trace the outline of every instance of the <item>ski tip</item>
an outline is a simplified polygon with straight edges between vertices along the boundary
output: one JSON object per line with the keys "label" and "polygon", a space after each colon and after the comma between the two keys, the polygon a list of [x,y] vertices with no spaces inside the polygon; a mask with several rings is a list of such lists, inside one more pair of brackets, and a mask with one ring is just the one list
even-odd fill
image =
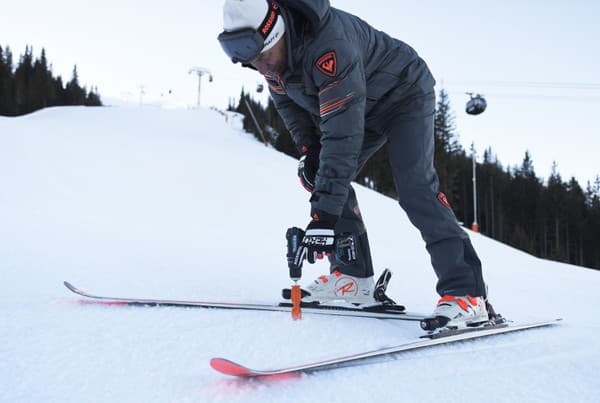
{"label": "ski tip", "polygon": [[248,368],[227,359],[221,358],[213,358],[210,362],[211,367],[218,372],[227,375],[242,378],[258,378],[271,381],[286,381],[299,379],[302,375],[300,371],[295,370],[291,368],[287,369],[272,370],[264,371],[252,370]]}
{"label": "ski tip", "polygon": [[71,290],[76,290],[76,289],[72,284],[67,281],[63,281],[63,283],[65,286],[67,288]]}
{"label": "ski tip", "polygon": [[84,295],[83,291],[80,290],[76,287],[67,281],[64,281],[63,283],[67,289],[68,289],[72,292],[77,294]]}
{"label": "ski tip", "polygon": [[247,368],[229,360],[222,358],[212,358],[210,361],[210,366],[216,371],[226,375],[235,376],[239,376],[244,377],[258,375]]}

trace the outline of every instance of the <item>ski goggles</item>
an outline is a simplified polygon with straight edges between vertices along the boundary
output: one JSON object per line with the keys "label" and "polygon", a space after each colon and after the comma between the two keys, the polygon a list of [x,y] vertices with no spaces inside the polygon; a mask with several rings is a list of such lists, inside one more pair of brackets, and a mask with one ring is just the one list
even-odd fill
{"label": "ski goggles", "polygon": [[278,4],[271,0],[269,0],[269,11],[258,29],[246,28],[233,31],[225,31],[218,35],[218,39],[224,51],[233,63],[239,63],[248,64],[257,57],[258,57],[265,47],[265,40],[272,31],[275,26],[280,10]]}
{"label": "ski goggles", "polygon": [[264,38],[258,31],[249,28],[230,32],[223,32],[218,37],[221,46],[229,58],[235,63],[242,62],[240,63],[248,64],[257,57],[258,57],[264,48]]}

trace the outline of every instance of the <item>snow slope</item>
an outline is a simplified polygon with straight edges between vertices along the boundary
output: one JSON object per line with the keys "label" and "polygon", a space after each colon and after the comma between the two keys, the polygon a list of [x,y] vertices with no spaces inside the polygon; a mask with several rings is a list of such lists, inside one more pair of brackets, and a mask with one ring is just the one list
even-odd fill
{"label": "snow slope", "polygon": [[[187,402],[381,402],[457,400],[516,401],[599,401],[600,343],[597,339],[600,322],[594,310],[600,283],[600,272],[540,260],[474,233],[470,235],[484,263],[491,298],[499,312],[516,321],[564,317],[561,326],[413,352],[377,364],[327,371],[284,381],[231,379],[214,372],[207,363],[212,356],[224,356],[258,368],[285,365],[409,341],[422,334],[416,323],[313,316],[294,323],[288,314],[164,308],[132,308],[83,305],[62,286],[63,279],[93,293],[124,296],[278,302],[280,289],[289,285],[285,256],[285,228],[306,225],[308,217],[308,196],[296,179],[296,161],[263,146],[238,129],[226,125],[223,115],[207,110],[108,107],[104,108],[52,108],[21,118],[0,118],[0,380],[0,402]],[[358,186],[357,192],[370,235],[376,268],[389,267],[396,273],[388,293],[413,311],[430,312],[435,303],[434,277],[423,242],[395,201]],[[327,270],[325,264],[305,268],[304,284]]]}

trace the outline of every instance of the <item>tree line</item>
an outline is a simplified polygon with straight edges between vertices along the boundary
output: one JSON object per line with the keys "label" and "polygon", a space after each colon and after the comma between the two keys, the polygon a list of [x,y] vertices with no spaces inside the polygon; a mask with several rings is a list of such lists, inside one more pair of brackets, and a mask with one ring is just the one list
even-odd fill
{"label": "tree line", "polygon": [[[573,178],[563,181],[555,161],[550,177],[545,181],[535,174],[532,156],[528,150],[520,166],[504,167],[490,148],[484,151],[483,162],[476,162],[478,218],[479,231],[485,235],[538,257],[592,268],[600,269],[600,181],[599,175],[593,183],[588,182],[585,189]],[[435,164],[440,180],[440,190],[445,193],[458,219],[466,227],[470,227],[474,219],[472,168],[472,157],[459,142],[448,94],[442,89],[438,96],[435,115]],[[242,90],[239,102],[230,101],[229,109],[244,114],[244,130],[254,133],[258,140],[262,141],[246,107],[247,102],[261,127],[269,127],[267,138],[276,149],[298,159],[299,154],[271,99],[265,108]],[[396,189],[390,172],[386,147],[382,147],[369,161],[358,175],[356,181],[390,197],[396,198]]]}
{"label": "tree line", "polygon": [[0,47],[0,116],[17,116],[27,114],[46,107],[75,105],[98,106],[103,105],[96,89],[89,90],[80,86],[76,66],[74,66],[71,80],[64,84],[61,76],[54,77],[47,59],[45,49],[42,49],[40,56],[34,60],[32,47],[27,46],[24,54],[20,56],[18,64],[13,67],[13,56],[9,47],[4,48]]}

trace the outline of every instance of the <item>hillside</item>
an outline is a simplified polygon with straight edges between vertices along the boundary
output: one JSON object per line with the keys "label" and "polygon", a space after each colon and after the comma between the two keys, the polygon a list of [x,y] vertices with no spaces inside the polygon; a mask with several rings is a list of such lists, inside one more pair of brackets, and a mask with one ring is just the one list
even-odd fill
{"label": "hillside", "polygon": [[[22,118],[0,118],[0,296],[4,308],[0,325],[0,401],[205,402],[380,402],[456,400],[517,401],[597,401],[600,395],[600,344],[596,335],[600,322],[593,311],[600,280],[599,272],[537,259],[474,233],[470,234],[483,262],[491,299],[498,311],[515,321],[564,317],[561,326],[414,352],[377,364],[317,373],[286,381],[244,381],[226,378],[208,367],[209,358],[222,355],[258,367],[279,366],[410,341],[422,333],[415,323],[309,316],[296,323],[287,314],[165,308],[149,309],[83,305],[61,285],[64,279],[95,293],[128,296],[266,302],[279,301],[280,289],[289,285],[285,256],[285,229],[307,224],[310,196],[298,185],[295,160],[271,150],[226,123],[224,117],[214,111],[116,107],[98,108],[67,107],[46,109]],[[437,299],[433,274],[422,240],[396,202],[357,185],[357,193],[369,231],[376,270],[388,267],[395,272],[388,294],[414,311],[431,312]],[[304,269],[304,285],[328,269],[323,264]]]}

